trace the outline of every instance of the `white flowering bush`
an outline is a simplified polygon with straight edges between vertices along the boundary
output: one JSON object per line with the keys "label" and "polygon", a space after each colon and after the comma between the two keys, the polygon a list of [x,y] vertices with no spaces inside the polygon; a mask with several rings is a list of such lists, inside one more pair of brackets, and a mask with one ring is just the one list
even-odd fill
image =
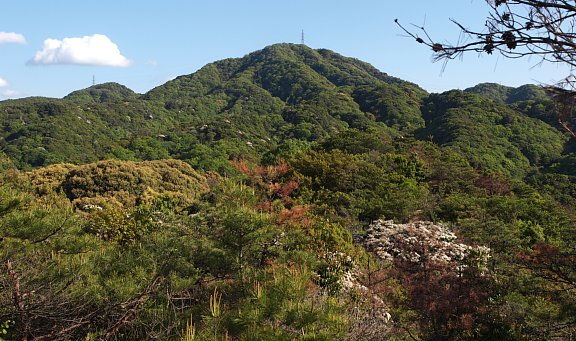
{"label": "white flowering bush", "polygon": [[429,263],[453,265],[457,270],[467,266],[473,266],[479,269],[486,269],[491,250],[483,246],[473,246],[456,242],[457,237],[446,225],[423,221],[413,222],[405,224],[396,224],[391,220],[376,220],[369,226],[365,240],[366,248],[373,252],[381,259],[387,261],[402,261],[422,264]]}

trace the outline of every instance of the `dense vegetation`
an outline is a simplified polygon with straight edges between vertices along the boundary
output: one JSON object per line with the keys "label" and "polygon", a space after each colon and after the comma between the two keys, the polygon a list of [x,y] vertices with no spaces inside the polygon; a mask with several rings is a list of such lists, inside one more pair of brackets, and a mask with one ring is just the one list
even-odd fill
{"label": "dense vegetation", "polygon": [[2,120],[0,170],[0,339],[79,340],[292,340],[296,339],[343,340],[415,339],[420,340],[535,340],[568,339],[576,332],[576,265],[575,252],[576,157],[573,142],[555,124],[555,105],[541,88],[528,85],[516,89],[486,83],[467,90],[430,95],[415,85],[389,76],[360,61],[300,45],[278,44],[237,59],[218,61],[140,95],[116,83],[102,84],[74,92],[62,99],[30,98],[0,102]]}

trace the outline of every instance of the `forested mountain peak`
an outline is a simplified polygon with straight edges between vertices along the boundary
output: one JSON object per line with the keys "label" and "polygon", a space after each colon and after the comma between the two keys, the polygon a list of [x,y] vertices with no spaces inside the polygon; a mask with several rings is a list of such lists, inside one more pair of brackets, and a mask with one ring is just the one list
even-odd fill
{"label": "forested mountain peak", "polygon": [[102,103],[131,100],[136,100],[139,96],[135,92],[123,85],[113,82],[109,82],[107,83],[97,84],[85,89],[75,91],[64,97],[64,99],[73,101]]}
{"label": "forested mountain peak", "polygon": [[[452,148],[468,159],[474,167],[493,172],[516,175],[524,175],[536,166],[544,165],[558,159],[564,150],[567,139],[563,134],[552,126],[544,122],[543,118],[531,117],[522,111],[537,110],[538,104],[531,107],[519,107],[517,103],[531,105],[530,103],[515,102],[514,105],[509,105],[490,96],[463,91],[454,90],[439,94],[432,94],[423,101],[422,114],[426,122],[426,127],[418,131],[422,139],[428,138],[441,145]],[[493,89],[497,86],[483,84],[478,89]],[[546,112],[549,118],[555,114],[550,110]]]}
{"label": "forested mountain peak", "polygon": [[300,44],[275,44],[238,58],[225,59],[208,64],[192,74],[181,76],[141,95],[117,83],[99,84],[71,93],[62,99],[50,99],[32,98],[0,102],[3,126],[4,150],[20,168],[36,167],[61,162],[83,163],[97,161],[104,158],[116,158],[134,160],[174,157],[185,159],[202,168],[213,168],[214,162],[209,166],[194,155],[207,152],[204,148],[210,146],[210,154],[221,159],[240,154],[255,157],[290,139],[314,141],[333,135],[350,128],[383,130],[390,134],[408,133],[422,127],[424,123],[420,113],[421,100],[428,94],[418,86],[387,75],[367,63],[324,49],[316,50]]}
{"label": "forested mountain peak", "polygon": [[532,84],[526,84],[515,88],[494,83],[481,83],[464,90],[466,92],[478,94],[488,97],[498,102],[510,104],[523,101],[533,100],[537,100],[541,101],[550,99],[543,87]]}
{"label": "forested mountain peak", "polygon": [[290,89],[276,90],[283,85],[288,88],[292,84],[285,84],[290,80],[297,86],[306,85],[296,81],[301,79],[306,80],[319,89],[325,88],[347,86],[375,85],[381,82],[409,86],[413,87],[423,92],[417,85],[398,79],[378,70],[369,64],[353,58],[346,57],[326,49],[313,49],[305,45],[281,43],[269,46],[240,58],[226,59],[209,64],[192,74],[179,77],[148,92],[145,97],[149,99],[173,99],[176,95],[201,96],[228,81],[239,79],[253,83],[285,100]]}
{"label": "forested mountain peak", "polygon": [[[519,175],[556,159],[562,154],[565,140],[554,128],[554,107],[542,88],[531,84],[515,88],[484,82],[464,91],[450,91],[443,94],[429,94],[416,85],[388,75],[365,62],[325,49],[314,49],[302,44],[274,44],[239,58],[230,58],[208,64],[194,73],[178,77],[141,95],[118,83],[104,83],[73,92],[63,99],[32,98],[0,102],[3,127],[3,149],[20,168],[36,167],[61,162],[84,163],[109,158],[129,160],[147,160],[171,157],[188,160],[195,168],[225,170],[228,158],[241,156],[256,160],[264,154],[291,140],[312,142],[334,137],[352,128],[391,138],[415,134],[417,138],[426,139],[457,150],[474,165],[483,169]],[[477,141],[473,147],[468,141]]]}

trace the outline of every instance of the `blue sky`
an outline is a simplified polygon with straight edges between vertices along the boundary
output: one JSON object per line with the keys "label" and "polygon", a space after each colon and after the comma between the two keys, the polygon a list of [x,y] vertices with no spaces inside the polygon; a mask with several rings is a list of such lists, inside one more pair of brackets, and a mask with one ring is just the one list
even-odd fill
{"label": "blue sky", "polygon": [[192,73],[208,63],[225,58],[238,57],[275,43],[299,43],[302,29],[305,33],[305,43],[312,48],[327,48],[343,55],[360,59],[391,75],[416,83],[431,92],[440,92],[455,88],[463,89],[482,82],[494,82],[512,86],[528,83],[551,83],[561,79],[569,71],[561,65],[538,65],[538,60],[509,60],[496,56],[466,55],[462,60],[450,61],[443,71],[442,63],[432,63],[430,51],[405,36],[393,21],[396,17],[406,25],[425,25],[432,36],[441,42],[458,40],[459,31],[448,19],[453,18],[473,28],[482,27],[488,8],[483,0],[354,0],[295,0],[291,1],[259,0],[214,0],[208,1],[162,0],[120,1],[19,0],[4,1],[0,15],[0,100],[29,96],[63,97],[70,92],[90,86],[94,76],[97,83],[118,82],[139,93],[143,93],[177,76]]}

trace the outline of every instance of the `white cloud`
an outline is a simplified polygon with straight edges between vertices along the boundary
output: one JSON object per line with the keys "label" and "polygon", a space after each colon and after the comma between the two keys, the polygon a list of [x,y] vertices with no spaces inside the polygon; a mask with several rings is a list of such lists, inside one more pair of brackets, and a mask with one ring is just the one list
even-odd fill
{"label": "white cloud", "polygon": [[3,87],[8,86],[9,83],[4,79],[2,78],[0,78],[0,87]]}
{"label": "white cloud", "polygon": [[26,40],[24,36],[20,34],[13,32],[0,32],[0,44],[3,43],[13,43],[26,44]]}
{"label": "white cloud", "polygon": [[110,40],[107,36],[99,34],[95,34],[91,36],[86,36],[79,38],[64,38],[63,40],[51,39],[46,39],[41,50],[37,52],[29,64],[39,65],[42,64],[69,64],[101,66],[128,67],[132,62],[122,55],[117,45]]}
{"label": "white cloud", "polygon": [[22,93],[18,91],[12,90],[5,90],[0,93],[5,97],[10,98],[22,97]]}

